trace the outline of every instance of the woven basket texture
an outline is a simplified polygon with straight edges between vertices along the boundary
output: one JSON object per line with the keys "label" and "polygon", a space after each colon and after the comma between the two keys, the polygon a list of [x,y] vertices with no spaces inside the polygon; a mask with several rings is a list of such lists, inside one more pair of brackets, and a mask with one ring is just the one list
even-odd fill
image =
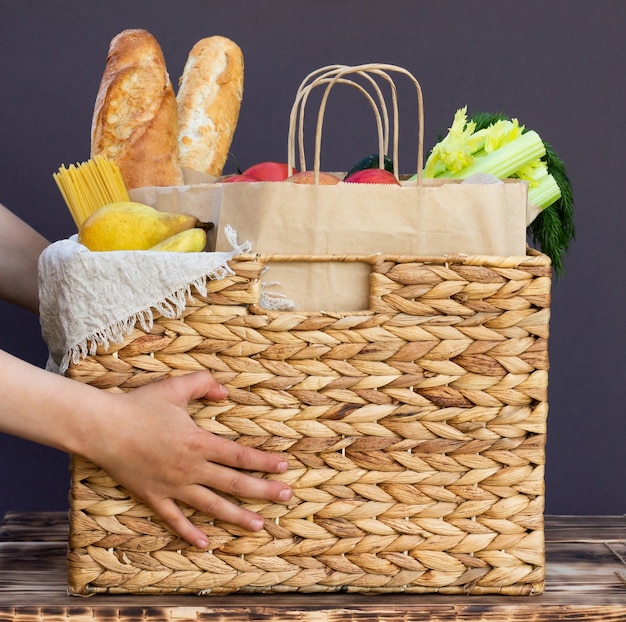
{"label": "woven basket texture", "polygon": [[293,486],[294,496],[287,504],[242,501],[267,519],[263,531],[250,533],[185,507],[186,513],[208,534],[210,549],[201,552],[170,533],[152,511],[131,496],[97,466],[75,455],[71,458],[69,593],[137,593],[326,592],[333,591],[527,595],[543,591],[545,566],[543,520],[551,265],[547,257],[529,248],[527,257],[335,257],[331,260],[370,262],[370,310],[353,313],[269,311],[260,307],[261,273],[270,260],[322,261],[330,258],[245,256],[231,263],[234,275],[210,283],[206,297],[194,292],[181,318],[157,317],[149,333],[138,327],[122,342],[70,366],[69,377],[110,391],[127,391],[170,375],[208,369],[231,391],[221,403],[193,401],[188,410],[200,427],[254,447],[284,454],[291,468],[279,477]]}

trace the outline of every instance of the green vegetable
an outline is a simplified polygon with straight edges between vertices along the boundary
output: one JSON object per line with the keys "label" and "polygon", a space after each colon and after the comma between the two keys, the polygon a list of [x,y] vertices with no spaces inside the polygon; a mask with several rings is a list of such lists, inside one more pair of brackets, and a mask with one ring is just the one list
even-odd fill
{"label": "green vegetable", "polygon": [[[557,276],[561,276],[564,272],[564,258],[571,244],[575,240],[576,232],[574,221],[574,206],[572,186],[563,162],[550,144],[544,141],[545,154],[542,159],[545,163],[547,170],[560,192],[560,196],[550,203],[545,204],[541,202],[532,200],[533,191],[540,192],[534,188],[529,187],[529,201],[543,209],[529,226],[527,232],[541,251],[550,257]],[[508,119],[504,113],[494,113],[480,112],[472,115],[470,121],[474,123],[477,130],[481,130],[501,120]]]}
{"label": "green vegetable", "polygon": [[[444,169],[437,177],[450,178],[466,178],[478,172],[489,173],[501,179],[510,177],[522,169],[531,165],[545,155],[544,145],[537,133],[532,131],[526,133],[494,150],[489,151],[482,149],[478,152],[473,153],[466,166],[459,170]],[[435,156],[431,155],[425,168],[429,169],[429,160]]]}
{"label": "green vegetable", "polygon": [[551,147],[542,140],[538,134],[519,125],[517,119],[509,119],[502,113],[476,113],[467,120],[466,107],[456,111],[453,123],[448,132],[433,148],[428,157],[423,172],[423,177],[452,178],[465,178],[477,172],[489,173],[499,178],[517,178],[527,181],[529,186],[528,201],[542,210],[528,228],[528,233],[543,252],[551,258],[556,274],[561,275],[564,269],[563,258],[575,236],[572,189],[563,164]]}

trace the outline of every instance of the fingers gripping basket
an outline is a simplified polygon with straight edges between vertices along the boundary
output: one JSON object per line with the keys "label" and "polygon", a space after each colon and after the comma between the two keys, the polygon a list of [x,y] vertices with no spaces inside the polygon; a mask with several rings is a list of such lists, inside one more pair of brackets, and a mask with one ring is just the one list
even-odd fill
{"label": "fingers gripping basket", "polygon": [[211,548],[201,552],[172,535],[154,515],[95,466],[78,457],[72,458],[71,527],[68,557],[70,591],[76,595],[103,592],[200,593],[317,591],[482,593],[527,594],[542,592],[544,580],[544,451],[547,413],[548,335],[551,271],[548,257],[530,250],[527,257],[271,257],[272,261],[359,261],[370,265],[370,309],[353,313],[267,311],[259,306],[260,276],[269,256],[245,256],[232,264],[234,276],[211,282],[207,296],[194,295],[180,319],[157,318],[149,333],[138,327],[122,344],[88,357],[67,372],[74,378],[108,390],[125,391],[166,376],[207,368],[231,390],[223,403],[193,402],[189,412],[199,426],[242,443],[284,454],[291,468],[281,477],[292,485],[295,495],[286,505],[245,501],[266,518],[265,529],[251,534],[186,507],[189,517],[207,533]]}

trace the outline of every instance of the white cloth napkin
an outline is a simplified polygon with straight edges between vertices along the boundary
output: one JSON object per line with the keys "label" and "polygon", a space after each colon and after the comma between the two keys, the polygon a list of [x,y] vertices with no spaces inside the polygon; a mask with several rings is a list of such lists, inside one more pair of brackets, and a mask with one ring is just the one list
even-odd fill
{"label": "white cloth napkin", "polygon": [[183,312],[192,286],[205,296],[207,279],[219,279],[232,272],[226,263],[238,254],[250,252],[250,243],[237,244],[235,230],[227,227],[227,237],[233,248],[231,252],[180,253],[137,251],[92,252],[71,238],[53,243],[43,252],[39,260],[40,319],[43,337],[49,348],[48,370],[63,374],[71,362],[75,364],[89,354],[95,354],[97,347],[122,342],[125,335],[130,334],[138,321],[146,331],[152,326],[154,310],[165,317],[176,318]]}

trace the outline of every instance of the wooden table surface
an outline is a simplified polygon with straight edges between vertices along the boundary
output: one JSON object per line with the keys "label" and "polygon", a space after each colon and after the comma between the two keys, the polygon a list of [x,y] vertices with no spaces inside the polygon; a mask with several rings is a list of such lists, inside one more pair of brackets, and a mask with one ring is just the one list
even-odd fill
{"label": "wooden table surface", "polygon": [[0,526],[0,622],[15,620],[32,622],[41,620],[138,621],[194,620],[211,622],[255,620],[260,621],[302,622],[413,621],[510,621],[601,620],[605,622],[626,621],[626,516],[546,516],[546,590],[542,595],[519,597],[495,595],[449,596],[434,594],[417,595],[401,594],[368,595],[331,593],[317,594],[233,594],[225,596],[167,595],[98,595],[79,597],[67,595],[65,558],[68,526],[65,513],[26,513],[8,512]]}

